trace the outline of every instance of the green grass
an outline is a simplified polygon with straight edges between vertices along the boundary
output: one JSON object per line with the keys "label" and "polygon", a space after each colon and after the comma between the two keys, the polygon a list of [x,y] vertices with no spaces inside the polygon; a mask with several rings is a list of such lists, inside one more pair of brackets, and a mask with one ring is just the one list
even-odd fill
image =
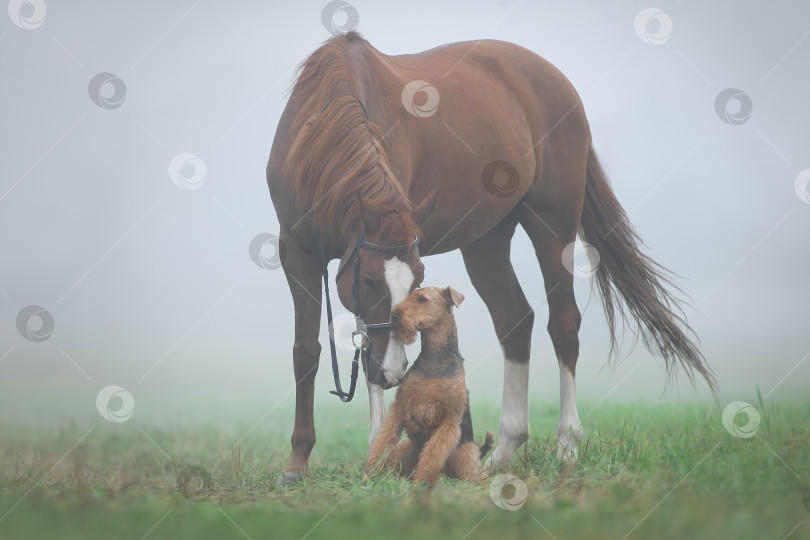
{"label": "green grass", "polygon": [[[760,404],[761,426],[749,440],[732,437],[722,426],[720,408],[700,406],[604,404],[587,416],[579,466],[564,474],[555,456],[557,408],[549,405],[532,411],[533,438],[512,463],[511,472],[524,480],[528,490],[527,504],[517,511],[500,510],[489,497],[489,481],[479,484],[444,480],[431,492],[395,477],[366,478],[362,472],[367,427],[357,407],[318,410],[319,432],[311,473],[301,484],[283,490],[274,482],[289,452],[288,432],[292,418],[285,414],[271,417],[277,424],[253,431],[234,448],[232,442],[248,429],[184,428],[160,429],[135,423],[113,424],[77,425],[51,429],[0,424],[0,516],[0,539],[53,538],[65,539],[126,538],[300,538],[316,539],[413,538],[622,538],[632,531],[630,538],[752,538],[810,538],[810,513],[805,509],[810,469],[810,404]],[[194,484],[182,493],[176,480],[186,466],[201,467],[199,477],[212,477],[201,490]],[[472,410],[480,439],[482,426],[497,427],[497,407]],[[583,415],[592,408],[581,405]]]}

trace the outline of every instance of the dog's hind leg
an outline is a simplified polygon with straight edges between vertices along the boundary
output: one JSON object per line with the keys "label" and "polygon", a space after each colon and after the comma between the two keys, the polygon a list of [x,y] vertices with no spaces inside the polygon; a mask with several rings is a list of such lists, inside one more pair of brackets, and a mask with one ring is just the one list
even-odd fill
{"label": "dog's hind leg", "polygon": [[382,426],[370,449],[365,469],[366,473],[370,473],[380,465],[380,461],[392,452],[399,442],[404,428],[402,416],[396,400],[390,406],[387,413],[384,418]]}
{"label": "dog's hind leg", "polygon": [[457,447],[449,457],[444,472],[448,477],[467,480],[482,480],[488,478],[488,471],[482,471],[480,464],[482,455],[478,446],[473,442],[468,442]]}

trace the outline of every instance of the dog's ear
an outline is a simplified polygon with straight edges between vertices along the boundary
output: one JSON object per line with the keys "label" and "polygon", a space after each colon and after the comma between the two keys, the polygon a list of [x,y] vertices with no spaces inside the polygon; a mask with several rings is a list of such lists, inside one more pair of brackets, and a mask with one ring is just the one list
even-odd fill
{"label": "dog's ear", "polygon": [[443,291],[444,296],[454,305],[458,308],[465,299],[464,295],[463,295],[451,287],[447,286]]}

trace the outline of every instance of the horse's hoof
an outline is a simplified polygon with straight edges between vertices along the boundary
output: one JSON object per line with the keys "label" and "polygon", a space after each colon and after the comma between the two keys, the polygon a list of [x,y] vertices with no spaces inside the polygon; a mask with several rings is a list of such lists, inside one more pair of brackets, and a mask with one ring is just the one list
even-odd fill
{"label": "horse's hoof", "polygon": [[281,486],[288,486],[300,482],[303,476],[299,473],[287,472],[283,472],[277,479],[277,484]]}

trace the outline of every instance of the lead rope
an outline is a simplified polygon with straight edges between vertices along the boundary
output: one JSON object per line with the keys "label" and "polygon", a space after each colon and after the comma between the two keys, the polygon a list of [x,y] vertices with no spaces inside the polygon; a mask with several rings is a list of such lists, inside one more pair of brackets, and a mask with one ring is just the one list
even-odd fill
{"label": "lead rope", "polygon": [[332,368],[336,390],[329,392],[337,396],[344,403],[352,401],[355,391],[359,368],[359,360],[362,348],[356,346],[351,372],[350,381],[350,388],[348,393],[343,392],[341,385],[334,334],[333,319],[330,297],[328,271],[328,261],[326,258],[324,248],[319,234],[316,232],[315,237],[321,258],[323,270],[323,278],[326,301],[327,312],[328,330],[332,363]]}

